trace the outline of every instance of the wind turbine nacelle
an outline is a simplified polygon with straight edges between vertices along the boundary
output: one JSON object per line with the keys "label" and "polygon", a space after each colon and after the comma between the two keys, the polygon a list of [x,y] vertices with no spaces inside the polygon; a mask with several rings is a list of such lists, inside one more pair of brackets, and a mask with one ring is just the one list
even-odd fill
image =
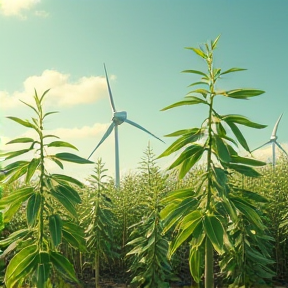
{"label": "wind turbine nacelle", "polygon": [[119,112],[114,112],[112,120],[116,125],[119,125],[123,123],[127,118],[127,112],[125,111],[121,111]]}

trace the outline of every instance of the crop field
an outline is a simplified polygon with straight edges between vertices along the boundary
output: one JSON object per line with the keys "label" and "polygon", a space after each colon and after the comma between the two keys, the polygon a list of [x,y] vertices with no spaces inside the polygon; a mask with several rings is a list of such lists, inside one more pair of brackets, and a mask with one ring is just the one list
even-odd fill
{"label": "crop field", "polygon": [[[10,120],[33,131],[36,136],[17,138],[7,142],[7,151],[2,151],[0,157],[4,159],[1,172],[1,191],[0,208],[1,212],[0,257],[1,287],[14,288],[19,287],[56,288],[73,287],[141,287],[145,288],[186,287],[240,287],[288,287],[288,159],[284,152],[275,163],[267,163],[255,159],[241,130],[241,125],[255,130],[267,127],[238,114],[222,114],[215,105],[219,97],[241,100],[246,100],[264,94],[262,90],[237,88],[226,91],[216,89],[221,76],[244,70],[234,67],[224,71],[214,67],[214,52],[220,36],[200,48],[188,47],[190,51],[205,62],[206,69],[182,71],[199,76],[200,80],[191,84],[192,89],[185,98],[162,109],[179,109],[184,106],[204,105],[208,109],[201,126],[182,129],[165,136],[177,138],[161,155],[155,155],[149,143],[140,160],[138,169],[123,176],[118,186],[110,176],[101,157],[96,163],[77,155],[78,149],[70,143],[63,141],[56,135],[46,134],[45,125],[46,117],[53,117],[54,111],[46,112],[43,102],[49,95],[49,89],[39,96],[35,89],[34,104],[22,103],[33,115],[30,120],[9,116]],[[63,163],[83,165],[93,165],[95,171],[82,182],[65,174]],[[168,169],[164,171],[157,165],[157,159],[172,155],[178,155]],[[63,170],[63,174],[50,172],[47,165],[51,161]],[[22,146],[21,150],[13,150],[14,144]],[[248,156],[238,155],[240,147]]]}

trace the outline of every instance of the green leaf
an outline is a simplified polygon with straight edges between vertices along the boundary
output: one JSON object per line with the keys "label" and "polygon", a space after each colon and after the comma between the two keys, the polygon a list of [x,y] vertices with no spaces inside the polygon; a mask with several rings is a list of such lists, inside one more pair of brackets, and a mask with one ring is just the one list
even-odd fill
{"label": "green leaf", "polygon": [[65,167],[63,165],[62,162],[55,158],[51,156],[47,157],[54,162],[62,169]]}
{"label": "green leaf", "polygon": [[180,155],[169,167],[168,169],[170,170],[179,165],[186,160],[187,160],[192,157],[198,152],[202,151],[201,155],[203,153],[203,149],[205,149],[200,145],[196,143],[192,143],[194,144],[189,145]]}
{"label": "green leaf", "polygon": [[236,137],[241,146],[248,152],[250,153],[250,150],[245,138],[244,137],[243,135],[237,126],[238,125],[236,125],[232,122],[226,121],[226,122],[229,126]]}
{"label": "green leaf", "polygon": [[200,71],[196,70],[185,70],[181,72],[185,73],[189,73],[198,74],[204,76],[206,77],[204,78],[209,78],[208,75],[207,75],[204,73]]}
{"label": "green leaf", "polygon": [[54,141],[50,143],[46,146],[51,147],[66,147],[74,149],[78,151],[78,149],[73,145],[67,142],[61,141]]}
{"label": "green leaf", "polygon": [[246,176],[253,177],[257,177],[261,176],[261,174],[251,167],[242,165],[232,164],[234,163],[230,163],[226,165],[228,166],[227,167],[236,171],[241,174],[245,175]]}
{"label": "green leaf", "polygon": [[37,288],[43,288],[48,287],[45,285],[49,277],[51,266],[49,262],[47,263],[39,263],[37,269]]}
{"label": "green leaf", "polygon": [[95,163],[91,161],[84,158],[83,158],[71,153],[67,153],[63,152],[64,153],[58,153],[54,156],[60,160],[76,163],[81,164],[91,164]]}
{"label": "green leaf", "polygon": [[255,128],[257,129],[261,129],[267,127],[267,125],[264,125],[256,123],[251,121],[247,118],[243,116],[234,114],[229,114],[231,115],[226,115],[222,116],[222,119],[229,125],[230,122],[235,123],[249,127]]}
{"label": "green leaf", "polygon": [[10,117],[6,117],[26,127],[35,129],[36,131],[38,130],[36,126],[28,121],[29,120],[23,120],[17,117],[16,117],[8,116]]}
{"label": "green leaf", "polygon": [[15,286],[19,281],[28,275],[31,271],[36,270],[35,261],[34,262],[35,259],[38,255],[38,247],[36,244],[26,247],[19,252],[12,258],[7,267],[5,275],[5,282],[8,288],[13,287],[17,287],[19,286]]}
{"label": "green leaf", "polygon": [[221,222],[216,216],[212,215],[205,215],[203,223],[206,234],[210,240],[215,250],[220,254],[224,253],[223,249],[223,245],[224,229]]}
{"label": "green leaf", "polygon": [[227,91],[225,96],[230,97],[228,98],[244,99],[248,99],[246,98],[258,96],[264,93],[265,93],[265,91],[253,89],[237,89],[233,90]]}
{"label": "green leaf", "polygon": [[159,156],[156,158],[159,158],[170,155],[172,153],[177,151],[189,143],[192,143],[196,141],[200,138],[202,134],[202,130],[197,128],[192,129],[189,133],[185,134],[181,137],[175,141]]}
{"label": "green leaf", "polygon": [[24,237],[30,232],[29,229],[21,229],[16,231],[15,231],[12,233],[7,237],[1,240],[0,241],[0,246],[1,248],[6,247],[12,243],[13,242],[19,239]]}
{"label": "green leaf", "polygon": [[60,275],[66,279],[67,279],[71,280],[77,283],[79,283],[78,279],[76,277],[73,266],[72,265],[68,260],[68,259],[59,253],[58,252],[50,251],[50,259],[55,269],[58,271]]}
{"label": "green leaf", "polygon": [[1,155],[5,157],[5,160],[7,160],[21,155],[26,153],[30,151],[32,149],[28,148],[30,149],[24,149],[16,151],[11,152],[7,152],[7,153]]}
{"label": "green leaf", "polygon": [[52,174],[51,176],[53,180],[58,181],[56,182],[64,184],[68,182],[69,182],[76,185],[81,188],[85,187],[83,186],[85,185],[78,180],[69,176],[68,176],[61,174]]}
{"label": "green leaf", "polygon": [[233,163],[242,164],[252,166],[265,166],[266,164],[266,162],[261,161],[251,158],[242,157],[238,156],[232,156],[231,161]]}
{"label": "green leaf", "polygon": [[188,98],[190,99],[180,101],[166,107],[160,110],[163,111],[176,107],[187,105],[205,104],[207,105],[207,103],[203,100],[197,97],[193,96],[187,96],[186,98],[190,97]]}
{"label": "green leaf", "polygon": [[198,55],[204,59],[208,58],[207,57],[207,55],[201,50],[197,48],[189,47],[187,47],[185,48],[193,51]]}
{"label": "green leaf", "polygon": [[27,216],[27,220],[28,226],[33,227],[37,219],[41,204],[41,195],[38,193],[34,193],[29,199],[27,205],[27,211],[26,209]]}
{"label": "green leaf", "polygon": [[[189,96],[190,93],[191,94],[194,93],[200,93],[205,99],[207,96],[207,94],[211,93],[208,90],[204,89],[198,89],[190,91],[186,94],[188,94],[188,95],[188,96],[184,96],[186,97],[185,98],[195,97],[193,96]],[[203,101],[200,103],[207,104],[207,105],[209,104],[205,101],[201,99],[199,99]]]}
{"label": "green leaf", "polygon": [[69,201],[64,195],[57,192],[57,190],[51,190],[51,195],[58,200],[59,203],[63,205],[63,206],[70,214],[73,218],[77,217],[77,212],[74,206],[74,204]]}
{"label": "green leaf", "polygon": [[50,215],[49,220],[49,229],[53,245],[56,246],[57,246],[61,243],[62,237],[62,222],[61,217],[57,214],[53,214],[55,215]]}
{"label": "green leaf", "polygon": [[73,204],[79,204],[81,203],[81,199],[77,191],[70,186],[63,184],[62,185],[58,185],[55,189],[56,191],[64,197],[65,197]]}
{"label": "green leaf", "polygon": [[34,191],[33,187],[24,187],[26,188],[21,188],[12,192],[7,196],[0,199],[0,209],[3,209],[7,206],[5,205],[9,205],[13,203],[21,203],[25,201],[31,196]]}
{"label": "green leaf", "polygon": [[[191,236],[195,229],[201,221],[202,215],[199,211],[195,211],[190,214],[194,214],[195,219],[189,221],[187,220],[186,222],[183,218],[181,225],[182,229],[181,230],[173,241],[170,247],[170,251],[169,253],[170,257],[174,254],[181,244],[185,241]],[[191,217],[192,217],[192,215],[188,215]],[[183,223],[184,220],[185,222]]]}
{"label": "green leaf", "polygon": [[206,149],[202,147],[202,149],[200,149],[193,155],[182,162],[179,174],[179,178],[182,179],[185,177],[185,176],[191,169],[201,158],[205,150]]}
{"label": "green leaf", "polygon": [[222,75],[234,72],[247,70],[248,69],[238,68],[234,67],[236,68],[231,68],[221,73],[220,75]]}
{"label": "green leaf", "polygon": [[218,35],[211,45],[212,50],[214,50],[216,48],[218,41],[219,40],[221,35]]}
{"label": "green leaf", "polygon": [[[169,134],[165,135],[165,137],[170,137],[183,136],[181,135],[192,133],[192,135],[195,131],[195,128],[191,128],[193,129],[185,129],[179,130]],[[199,130],[196,127],[197,131]]]}
{"label": "green leaf", "polygon": [[247,219],[257,227],[262,230],[264,229],[264,226],[260,217],[258,213],[252,208],[248,205],[247,205],[243,199],[239,199],[239,198],[234,197],[230,199],[230,200],[241,213],[247,217]]}
{"label": "green leaf", "polygon": [[8,144],[23,143],[35,142],[34,141],[32,138],[24,137],[22,138],[17,138],[8,142],[9,143],[5,143]]}
{"label": "green leaf", "polygon": [[230,154],[226,145],[224,141],[218,135],[214,134],[214,136],[213,140],[215,141],[216,147],[215,147],[217,150],[216,149],[215,153],[219,159],[220,158],[222,161],[226,162],[230,162],[231,159]]}
{"label": "green leaf", "polygon": [[60,113],[57,111],[51,111],[53,112],[48,112],[44,114],[43,119],[49,115],[57,113]]}
{"label": "green leaf", "polygon": [[28,183],[29,183],[34,174],[40,163],[41,158],[33,158],[31,162],[30,162],[28,166],[27,171],[25,182]]}
{"label": "green leaf", "polygon": [[189,265],[191,274],[193,278],[196,283],[200,283],[202,274],[202,269],[201,265],[202,263],[201,258],[202,260],[203,256],[199,248],[198,249],[192,248],[190,249],[189,258]]}

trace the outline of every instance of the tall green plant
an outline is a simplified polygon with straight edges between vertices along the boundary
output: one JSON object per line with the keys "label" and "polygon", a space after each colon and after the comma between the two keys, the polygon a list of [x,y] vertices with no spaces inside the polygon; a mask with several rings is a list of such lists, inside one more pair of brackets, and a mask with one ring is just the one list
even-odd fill
{"label": "tall green plant", "polygon": [[88,193],[88,204],[83,211],[82,216],[82,225],[86,228],[87,250],[90,251],[89,255],[91,256],[95,274],[95,286],[96,288],[100,287],[100,262],[108,262],[116,256],[116,246],[113,237],[113,227],[115,227],[115,221],[111,199],[109,196],[109,192],[107,188],[107,180],[108,176],[106,175],[107,169],[105,169],[101,159],[99,159],[94,170],[94,174],[91,175],[89,179],[89,190],[85,192]]}
{"label": "tall green plant", "polygon": [[145,214],[142,216],[142,220],[138,223],[133,225],[127,246],[131,249],[126,255],[133,259],[129,270],[132,274],[131,287],[169,287],[169,281],[171,278],[172,273],[170,264],[167,258],[168,246],[168,241],[166,237],[162,235],[163,229],[163,225],[160,219],[160,211],[162,207],[160,200],[165,192],[165,178],[160,172],[160,168],[156,165],[155,156],[149,144],[141,161],[141,170],[140,181],[142,189],[142,195],[145,195],[137,205],[144,207]]}
{"label": "tall green plant", "polygon": [[[217,88],[218,81],[222,75],[244,70],[240,68],[233,68],[223,71],[219,68],[214,67],[214,52],[219,39],[219,35],[215,40],[199,48],[187,47],[207,63],[207,71],[187,70],[182,72],[201,75],[201,80],[190,85],[190,87],[197,87],[188,93],[184,100],[171,105],[162,110],[165,110],[186,105],[202,105],[207,108],[207,116],[203,121],[201,127],[180,130],[166,136],[179,138],[165,150],[159,157],[167,156],[180,150],[181,154],[168,169],[179,168],[179,177],[183,178],[199,161],[204,161],[206,168],[199,181],[198,186],[174,191],[168,194],[163,203],[166,207],[162,210],[161,214],[166,223],[165,232],[174,226],[177,234],[170,247],[170,257],[184,241],[188,240],[191,246],[189,259],[191,274],[196,282],[200,282],[202,275],[203,258],[205,269],[205,288],[214,287],[213,266],[214,250],[219,254],[223,253],[228,237],[226,230],[229,220],[236,221],[238,209],[242,211],[243,206],[236,200],[229,197],[230,188],[227,175],[233,171],[256,178],[259,174],[253,167],[265,165],[265,163],[250,158],[240,157],[235,149],[239,144],[248,152],[250,152],[247,142],[237,125],[260,129],[267,126],[255,123],[240,115],[230,114],[223,115],[215,110],[215,100],[220,97],[235,99],[247,99],[261,95],[264,91],[252,89],[235,89],[226,91]],[[253,213],[251,208],[246,214]]]}
{"label": "tall green plant", "polygon": [[[52,155],[47,152],[50,148],[70,148],[77,150],[75,146],[63,141],[58,140],[58,136],[45,134],[44,126],[46,117],[57,112],[50,112],[44,113],[43,102],[48,90],[39,97],[35,90],[34,105],[23,102],[36,113],[36,117],[32,117],[31,121],[12,116],[8,118],[21,125],[32,130],[36,134],[35,138],[25,137],[14,139],[6,144],[19,144],[29,146],[20,150],[2,153],[6,161],[13,159],[13,161],[5,167],[5,176],[2,181],[7,184],[20,180],[24,184],[19,188],[0,200],[0,208],[4,211],[4,223],[8,222],[24,203],[26,210],[27,227],[14,232],[7,238],[0,241],[1,247],[6,247],[5,254],[15,252],[6,270],[5,280],[6,288],[19,287],[25,279],[30,279],[31,283],[39,288],[45,287],[45,284],[55,270],[62,278],[78,282],[72,264],[57,250],[62,240],[62,235],[69,242],[74,243],[75,238],[81,230],[76,221],[77,219],[76,206],[81,200],[75,187],[83,187],[82,183],[71,177],[63,174],[49,173],[47,169],[47,162],[52,161],[63,169],[63,161],[84,164],[93,163],[72,153],[60,152]],[[27,154],[26,159],[31,156],[31,160],[15,160],[15,158]],[[70,228],[74,231],[69,234]]]}

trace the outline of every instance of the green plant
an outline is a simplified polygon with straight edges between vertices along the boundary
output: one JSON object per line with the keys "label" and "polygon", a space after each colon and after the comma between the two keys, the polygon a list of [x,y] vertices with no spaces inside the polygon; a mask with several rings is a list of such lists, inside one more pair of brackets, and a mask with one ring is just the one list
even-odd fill
{"label": "green plant", "polygon": [[87,250],[90,251],[89,255],[92,261],[95,273],[95,286],[96,288],[100,287],[100,262],[107,262],[117,256],[116,250],[117,250],[113,237],[113,228],[115,225],[115,221],[113,211],[113,204],[109,195],[106,179],[108,176],[106,175],[107,169],[105,169],[101,159],[99,159],[94,170],[95,173],[90,176],[89,181],[89,187],[86,191],[88,197],[87,206],[83,209],[81,222],[84,227],[86,227]]}
{"label": "green plant", "polygon": [[187,48],[195,53],[206,62],[208,71],[188,70],[182,72],[201,75],[201,80],[190,85],[190,87],[199,87],[189,92],[185,99],[161,110],[165,110],[186,105],[203,105],[207,110],[207,117],[203,121],[201,127],[180,130],[166,136],[169,137],[180,137],[165,150],[159,157],[167,156],[180,150],[181,154],[168,169],[179,168],[179,178],[183,178],[195,165],[203,160],[206,166],[197,186],[170,192],[162,202],[166,207],[161,211],[161,215],[165,222],[165,232],[174,227],[176,235],[170,246],[170,257],[185,240],[189,241],[191,246],[189,260],[191,273],[195,281],[199,283],[202,277],[202,267],[205,266],[205,288],[214,287],[213,267],[214,261],[214,250],[220,255],[224,253],[225,247],[229,241],[226,231],[229,221],[236,222],[239,210],[247,216],[249,220],[253,220],[254,210],[251,208],[246,211],[243,207],[248,208],[245,203],[241,204],[241,199],[230,198],[230,189],[228,175],[235,171],[247,176],[256,177],[260,175],[253,167],[266,165],[265,163],[254,159],[239,156],[235,148],[240,144],[247,152],[251,152],[246,140],[238,127],[240,125],[260,129],[267,126],[252,122],[243,116],[231,114],[221,115],[215,109],[215,100],[219,97],[234,99],[248,99],[262,94],[264,91],[252,89],[235,89],[227,91],[221,90],[216,85],[221,76],[226,74],[244,70],[240,68],[232,68],[225,71],[214,67],[214,52],[220,36],[202,48]]}
{"label": "green plant", "polygon": [[[43,112],[43,102],[49,89],[39,97],[36,91],[34,96],[35,106],[24,103],[36,113],[36,118],[32,117],[32,121],[21,119],[17,117],[7,117],[20,125],[32,130],[36,134],[35,138],[25,137],[15,139],[6,144],[14,144],[29,145],[24,149],[3,153],[2,154],[6,161],[25,154],[31,155],[32,160],[17,160],[5,166],[5,176],[2,181],[7,185],[19,180],[24,184],[0,200],[0,208],[4,210],[4,223],[8,223],[23,204],[26,211],[27,227],[11,233],[9,237],[0,241],[1,247],[6,247],[5,254],[13,252],[14,255],[6,269],[5,282],[7,288],[18,287],[27,279],[39,288],[44,287],[54,270],[66,279],[78,282],[72,264],[57,250],[63,238],[74,245],[75,239],[81,239],[81,229],[77,223],[76,205],[82,202],[75,187],[80,187],[84,185],[74,178],[62,174],[48,173],[46,161],[52,161],[63,169],[62,161],[66,161],[81,164],[94,163],[71,153],[61,152],[54,154],[48,154],[45,150],[63,148],[71,148],[77,150],[75,146],[60,140],[54,135],[45,135],[44,124],[46,117],[57,112]],[[52,138],[58,139],[47,141]]]}
{"label": "green plant", "polygon": [[141,173],[139,178],[142,189],[142,195],[144,195],[141,202],[137,205],[145,207],[145,213],[139,223],[133,225],[130,229],[133,229],[130,235],[127,245],[131,250],[126,254],[132,262],[129,270],[132,274],[132,280],[130,284],[134,287],[170,287],[169,282],[172,275],[170,263],[167,258],[168,246],[168,240],[162,235],[163,229],[163,225],[159,215],[162,208],[160,200],[165,192],[165,177],[161,175],[159,167],[155,164],[155,156],[149,144],[141,161]]}

